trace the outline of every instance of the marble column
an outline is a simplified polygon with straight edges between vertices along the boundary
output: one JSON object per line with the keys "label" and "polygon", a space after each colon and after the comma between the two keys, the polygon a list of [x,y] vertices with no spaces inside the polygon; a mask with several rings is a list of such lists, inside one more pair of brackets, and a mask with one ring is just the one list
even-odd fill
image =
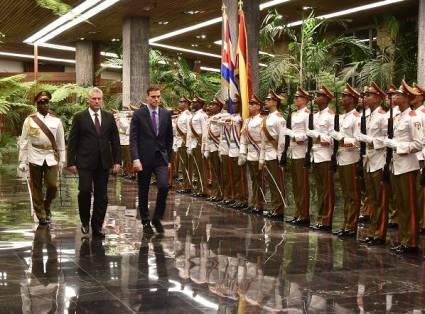
{"label": "marble column", "polygon": [[259,34],[261,22],[260,20],[259,3],[258,1],[245,0],[243,7],[245,15],[246,25],[246,29],[248,40],[248,47],[249,61],[251,65],[251,76],[253,87],[253,92],[258,95],[259,89]]}
{"label": "marble column", "polygon": [[418,27],[418,61],[417,80],[419,85],[421,86],[425,85],[425,0],[419,0]]}
{"label": "marble column", "polygon": [[124,19],[123,28],[123,106],[128,108],[130,104],[137,105],[145,101],[146,95],[146,91],[150,85],[149,78],[149,17],[130,17]]}
{"label": "marble column", "polygon": [[94,82],[94,57],[93,59],[94,51],[94,46],[92,41],[78,41],[76,44],[76,48],[75,59],[76,63],[75,67],[76,71],[76,83],[81,86],[87,87],[89,86],[93,86]]}

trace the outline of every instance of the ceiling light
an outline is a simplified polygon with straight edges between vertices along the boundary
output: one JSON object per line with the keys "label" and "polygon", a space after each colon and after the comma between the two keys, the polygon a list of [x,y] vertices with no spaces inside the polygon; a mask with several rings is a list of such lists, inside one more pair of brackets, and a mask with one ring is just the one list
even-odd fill
{"label": "ceiling light", "polygon": [[206,67],[207,66],[202,66],[201,65],[200,70],[206,71],[219,73],[221,72],[220,69],[216,68]]}
{"label": "ceiling light", "polygon": [[83,41],[86,39],[83,37],[81,37],[80,40]]}
{"label": "ceiling light", "polygon": [[204,34],[200,35],[197,35],[196,38],[199,39],[205,39],[206,37],[206,35]]}
{"label": "ceiling light", "polygon": [[[363,42],[368,42],[371,40],[368,38],[366,39],[361,39],[358,41]],[[373,36],[372,41],[374,41],[378,38],[374,37]]]}
{"label": "ceiling light", "polygon": [[221,59],[221,55],[204,52],[200,51],[183,48],[174,46],[157,43],[152,43],[149,45],[156,47],[164,48],[166,49],[175,50],[188,53],[201,55]]}
{"label": "ceiling light", "polygon": [[[29,59],[34,59],[34,55],[26,54],[21,54],[5,52],[0,52],[1,57],[2,56],[11,57],[15,57]],[[58,62],[69,63],[75,63],[75,60],[69,59],[54,58],[50,57],[38,56],[38,59],[41,60]]]}
{"label": "ceiling light", "polygon": [[274,1],[269,1],[259,5],[259,9],[262,10],[266,9],[267,8],[275,6],[286,2],[288,2],[291,0],[272,0]]}
{"label": "ceiling light", "polygon": [[36,44],[46,42],[51,39],[65,31],[84,21],[88,20],[88,19],[106,9],[121,0],[106,0],[92,8],[84,13],[74,18],[70,21],[64,24],[42,37],[37,40]]}
{"label": "ceiling light", "polygon": [[198,47],[198,44],[191,44],[192,47]]}
{"label": "ceiling light", "polygon": [[184,14],[193,15],[204,13],[206,11],[194,10],[190,10],[188,11],[184,11]]}
{"label": "ceiling light", "polygon": [[114,42],[118,42],[121,40],[118,38],[112,38],[111,41]]}
{"label": "ceiling light", "polygon": [[166,21],[158,21],[157,24],[162,25],[166,25],[170,22]]}
{"label": "ceiling light", "polygon": [[23,41],[26,43],[32,43],[44,36],[58,27],[71,20],[75,18],[83,12],[94,6],[94,5],[98,3],[103,0],[87,0],[82,3],[64,15],[60,17],[37,32]]}
{"label": "ceiling light", "polygon": [[67,51],[74,51],[75,53],[76,48],[74,47],[69,46],[61,45],[46,43],[40,43],[42,44],[38,44],[38,47],[50,48],[53,49]]}
{"label": "ceiling light", "polygon": [[[385,0],[356,7],[327,14],[315,17],[318,19],[328,19],[345,15],[347,15],[358,12],[369,10],[375,8],[384,6],[404,1],[406,0]],[[293,22],[286,25],[288,27],[292,27],[301,25],[303,21],[299,20],[300,21]]]}

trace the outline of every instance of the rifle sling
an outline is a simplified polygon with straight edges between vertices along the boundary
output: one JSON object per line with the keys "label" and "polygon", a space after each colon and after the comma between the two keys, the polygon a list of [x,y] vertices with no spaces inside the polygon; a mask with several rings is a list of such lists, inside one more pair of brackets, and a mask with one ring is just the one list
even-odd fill
{"label": "rifle sling", "polygon": [[38,118],[38,116],[34,115],[31,116],[32,119],[40,128],[47,137],[49,140],[54,151],[54,156],[57,161],[59,161],[59,155],[55,138],[54,137],[54,136],[50,130],[43,121]]}

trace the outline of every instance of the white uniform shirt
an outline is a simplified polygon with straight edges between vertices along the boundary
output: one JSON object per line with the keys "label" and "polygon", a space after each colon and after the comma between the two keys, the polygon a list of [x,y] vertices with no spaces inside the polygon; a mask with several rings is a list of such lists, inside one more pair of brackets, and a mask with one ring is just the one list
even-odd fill
{"label": "white uniform shirt", "polygon": [[[49,139],[29,115],[25,120],[23,125],[22,132],[19,142],[19,162],[30,163],[41,166],[45,160],[48,166],[53,166],[58,164],[54,156],[54,152]],[[59,159],[63,164],[65,161],[65,148],[64,131],[62,123],[60,119],[48,113],[45,117],[37,112],[36,115],[49,129],[53,135],[55,139],[59,155]],[[48,149],[39,148],[38,147],[42,146]]]}
{"label": "white uniform shirt", "polygon": [[334,123],[335,113],[327,106],[324,110],[319,111],[314,114],[313,119],[314,130],[318,132],[320,136],[316,139],[313,139],[313,144],[311,154],[312,162],[319,163],[331,160],[333,152],[333,140],[329,134],[334,130]]}
{"label": "white uniform shirt", "polygon": [[219,113],[212,116],[207,119],[207,123],[205,124],[206,130],[204,130],[203,135],[203,146],[205,151],[213,152],[218,151],[219,146],[220,142],[221,124],[219,124],[220,116],[221,118],[221,113]]}
{"label": "white uniform shirt", "polygon": [[366,120],[366,135],[372,139],[372,143],[366,143],[366,155],[363,161],[365,168],[367,172],[374,172],[384,168],[386,161],[386,148],[383,141],[387,137],[388,131],[388,117],[386,112],[382,109],[379,105],[369,116]]}
{"label": "white uniform shirt", "polygon": [[179,148],[183,146],[187,147],[186,142],[187,134],[189,125],[188,122],[191,119],[192,115],[190,111],[189,110],[185,110],[178,115],[176,122],[176,134],[175,143],[177,148]]}
{"label": "white uniform shirt", "polygon": [[360,125],[360,113],[354,109],[347,113],[340,115],[340,132],[343,137],[343,140],[339,142],[339,145],[337,155],[337,164],[343,166],[352,164],[357,163],[360,159],[360,143],[356,139],[356,135],[359,131]]}
{"label": "white uniform shirt", "polygon": [[394,175],[398,175],[419,169],[419,162],[417,158],[416,153],[422,150],[423,146],[423,129],[420,117],[409,108],[401,112],[394,120],[394,140],[397,144],[393,154],[392,171]]}
{"label": "white uniform shirt", "polygon": [[239,156],[240,144],[240,135],[242,122],[242,118],[240,114],[232,114],[231,117],[231,121],[230,138],[229,157],[237,157]]}
{"label": "white uniform shirt", "polygon": [[[197,147],[198,143],[200,145],[202,144],[202,140],[203,132],[205,129],[205,125],[207,121],[208,117],[208,116],[203,109],[200,109],[194,113],[192,117],[192,119],[188,119],[187,122],[187,138],[186,145],[188,149],[192,149]],[[192,128],[193,128],[197,135],[193,134]]]}
{"label": "white uniform shirt", "polygon": [[129,110],[125,111],[121,111],[115,114],[114,115],[119,133],[120,141],[120,145],[129,145],[130,124],[133,111],[127,111]]}
{"label": "white uniform shirt", "polygon": [[[263,123],[261,137],[261,145],[260,160],[262,161],[267,160],[265,161],[280,159],[284,149],[285,139],[285,135],[286,121],[280,112],[276,110],[275,112],[270,113],[267,117],[263,119]],[[273,143],[269,141],[265,133],[264,127],[266,128],[271,137],[276,141],[278,147],[275,147]]]}
{"label": "white uniform shirt", "polygon": [[240,155],[246,155],[248,161],[259,161],[260,151],[262,127],[263,119],[259,113],[257,115],[246,120],[245,120],[241,136]]}
{"label": "white uniform shirt", "polygon": [[220,118],[218,122],[221,125],[220,136],[219,154],[222,155],[228,156],[229,152],[230,144],[230,124],[231,126],[230,122],[226,128],[226,121],[231,119],[231,114],[224,110],[220,113]]}
{"label": "white uniform shirt", "polygon": [[305,158],[306,153],[307,149],[307,140],[306,131],[308,127],[309,115],[309,110],[305,107],[303,108],[291,113],[291,129],[294,133],[294,137],[291,139],[290,146],[288,150],[288,154],[289,158],[294,159],[300,159]]}
{"label": "white uniform shirt", "polygon": [[[415,110],[415,111],[417,115],[421,121],[424,132],[424,137],[425,135],[425,106],[423,105],[422,105]],[[417,153],[417,157],[419,161],[423,161],[425,158],[425,147],[423,147],[423,149],[419,152]]]}

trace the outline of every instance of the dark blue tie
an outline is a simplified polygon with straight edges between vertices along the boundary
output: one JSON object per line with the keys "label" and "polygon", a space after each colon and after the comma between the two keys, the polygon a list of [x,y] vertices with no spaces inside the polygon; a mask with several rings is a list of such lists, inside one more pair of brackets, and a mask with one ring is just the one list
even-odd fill
{"label": "dark blue tie", "polygon": [[155,134],[156,135],[158,135],[158,130],[157,121],[156,117],[157,113],[158,112],[154,111],[152,113],[152,123]]}

